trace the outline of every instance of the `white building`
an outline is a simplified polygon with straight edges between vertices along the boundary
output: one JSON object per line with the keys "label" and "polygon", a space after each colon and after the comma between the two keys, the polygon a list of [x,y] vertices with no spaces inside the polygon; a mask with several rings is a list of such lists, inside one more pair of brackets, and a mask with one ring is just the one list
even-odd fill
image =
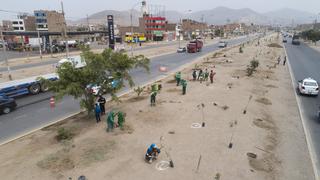
{"label": "white building", "polygon": [[24,20],[22,19],[16,19],[12,20],[12,25],[13,31],[18,31],[20,32],[25,31],[25,27]]}

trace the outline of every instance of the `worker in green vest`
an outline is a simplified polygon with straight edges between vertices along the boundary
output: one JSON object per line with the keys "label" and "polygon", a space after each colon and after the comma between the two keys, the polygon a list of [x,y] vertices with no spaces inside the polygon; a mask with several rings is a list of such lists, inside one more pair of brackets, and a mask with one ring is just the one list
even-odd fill
{"label": "worker in green vest", "polygon": [[185,95],[186,93],[187,81],[185,80],[183,80],[181,81],[182,85],[182,94]]}
{"label": "worker in green vest", "polygon": [[112,109],[108,114],[107,119],[106,117],[107,125],[107,132],[109,132],[113,130],[114,126],[114,119],[115,115]]}
{"label": "worker in green vest", "polygon": [[181,85],[180,84],[181,78],[181,72],[177,72],[175,76],[176,82],[177,82],[177,86]]}
{"label": "worker in green vest", "polygon": [[123,130],[123,125],[125,121],[125,114],[121,111],[120,111],[117,113],[118,117],[118,124],[121,130],[122,128]]}

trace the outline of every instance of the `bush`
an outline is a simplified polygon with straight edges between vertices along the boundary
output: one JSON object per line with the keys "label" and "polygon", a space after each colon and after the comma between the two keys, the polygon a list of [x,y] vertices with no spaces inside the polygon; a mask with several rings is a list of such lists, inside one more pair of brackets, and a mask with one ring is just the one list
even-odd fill
{"label": "bush", "polygon": [[251,62],[250,60],[250,65],[247,66],[247,71],[246,69],[247,75],[247,76],[251,76],[259,65],[259,61],[257,60],[252,60]]}
{"label": "bush", "polygon": [[243,53],[243,50],[241,46],[239,49],[239,53]]}
{"label": "bush", "polygon": [[143,91],[145,87],[142,87],[142,89],[139,85],[137,88],[134,88],[134,92],[136,92],[138,97],[140,96]]}
{"label": "bush", "polygon": [[72,139],[73,135],[73,133],[68,129],[63,128],[59,128],[58,131],[58,135],[56,137],[58,141],[67,140],[68,140]]}

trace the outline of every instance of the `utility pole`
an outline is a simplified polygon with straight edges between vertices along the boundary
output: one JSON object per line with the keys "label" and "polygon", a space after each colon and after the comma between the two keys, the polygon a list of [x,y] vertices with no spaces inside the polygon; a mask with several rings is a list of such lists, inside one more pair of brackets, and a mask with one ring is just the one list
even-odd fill
{"label": "utility pole", "polygon": [[40,38],[40,34],[39,30],[37,30],[38,40],[39,45],[39,49],[40,59],[42,59],[42,48]]}
{"label": "utility pole", "polygon": [[88,31],[91,31],[90,28],[89,20],[88,13],[86,16],[88,28]]}
{"label": "utility pole", "polygon": [[5,63],[7,68],[8,76],[9,80],[12,80],[12,77],[10,68],[7,55],[6,52],[6,47],[4,39],[3,34],[2,28],[0,28],[0,36],[2,44],[3,51],[4,55]]}
{"label": "utility pole", "polygon": [[66,58],[70,57],[69,56],[69,47],[67,37],[67,24],[66,23],[64,9],[63,3],[61,0],[61,7],[64,20],[64,36],[66,47]]}
{"label": "utility pole", "polygon": [[133,17],[132,12],[134,7],[133,6],[130,12],[130,16],[131,28],[131,39],[132,37],[130,44],[131,42],[131,57],[133,57]]}

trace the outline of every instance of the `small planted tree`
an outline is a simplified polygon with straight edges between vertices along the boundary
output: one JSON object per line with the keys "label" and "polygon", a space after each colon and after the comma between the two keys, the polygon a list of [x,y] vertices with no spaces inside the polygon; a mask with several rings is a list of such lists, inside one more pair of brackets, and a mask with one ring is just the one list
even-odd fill
{"label": "small planted tree", "polygon": [[255,60],[250,61],[250,65],[247,66],[247,76],[251,76],[259,65],[259,61],[254,59]]}
{"label": "small planted tree", "polygon": [[140,97],[141,93],[144,91],[145,87],[141,87],[139,86],[136,88],[134,88],[134,92],[136,92],[138,97]]}
{"label": "small planted tree", "polygon": [[107,93],[111,95],[113,99],[117,99],[116,92],[123,88],[126,81],[130,87],[134,86],[134,83],[130,74],[129,71],[134,68],[142,68],[149,72],[149,59],[142,55],[130,57],[122,52],[114,52],[108,48],[101,53],[94,53],[88,48],[83,48],[81,57],[85,59],[87,65],[80,69],[74,67],[69,63],[65,63],[60,67],[58,68],[57,72],[59,79],[55,81],[46,81],[42,79],[55,94],[57,98],[61,98],[66,95],[71,95],[76,99],[80,99],[80,105],[87,110],[89,115],[93,111],[95,100],[96,98],[92,92],[92,88],[91,87],[95,85],[100,86],[99,92]]}
{"label": "small planted tree", "polygon": [[243,49],[240,45],[239,52],[239,53],[243,53]]}

